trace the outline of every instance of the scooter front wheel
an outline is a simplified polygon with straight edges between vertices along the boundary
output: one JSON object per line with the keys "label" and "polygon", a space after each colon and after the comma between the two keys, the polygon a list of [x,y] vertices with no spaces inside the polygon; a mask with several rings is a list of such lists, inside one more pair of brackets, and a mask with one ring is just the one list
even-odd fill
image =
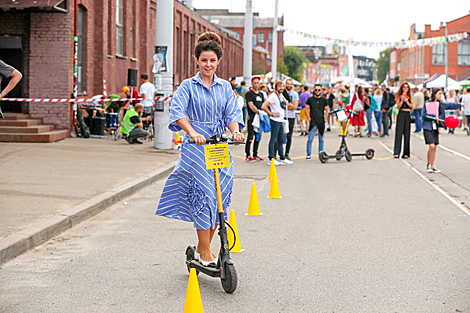
{"label": "scooter front wheel", "polygon": [[336,160],[339,161],[340,161],[343,156],[342,154],[342,150],[340,149],[338,150],[337,151],[335,155]]}
{"label": "scooter front wheel", "polygon": [[348,151],[345,152],[345,157],[347,161],[347,162],[351,162],[352,158],[352,156],[350,152]]}
{"label": "scooter front wheel", "polygon": [[[190,269],[192,268],[190,264],[190,262],[194,260],[195,259],[195,255],[196,247],[194,246],[189,246],[186,251],[186,262],[188,271],[190,274]],[[199,272],[196,268],[196,272],[198,276]]]}
{"label": "scooter front wheel", "polygon": [[319,155],[319,161],[320,159],[321,163],[325,163],[327,162],[329,157],[328,156],[326,152],[322,151]]}
{"label": "scooter front wheel", "polygon": [[223,288],[226,293],[233,293],[237,287],[238,281],[237,273],[234,265],[232,264],[224,264],[225,275],[226,277],[225,279],[221,279],[221,281]]}
{"label": "scooter front wheel", "polygon": [[366,158],[369,160],[373,158],[375,153],[376,152],[372,149],[368,149],[367,151],[366,149]]}

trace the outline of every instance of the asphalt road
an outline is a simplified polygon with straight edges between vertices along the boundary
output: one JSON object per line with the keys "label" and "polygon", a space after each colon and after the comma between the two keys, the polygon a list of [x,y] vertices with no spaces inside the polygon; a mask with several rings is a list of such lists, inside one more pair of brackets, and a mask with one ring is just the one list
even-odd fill
{"label": "asphalt road", "polygon": [[[386,148],[393,146],[393,136],[379,140],[369,138],[347,138],[352,152],[364,152],[368,147],[376,150],[376,158],[370,161],[358,157],[348,164],[344,159],[321,164],[315,156],[311,161],[304,160],[306,137],[295,137],[293,151],[294,165],[277,167],[282,200],[267,199],[270,185],[265,181],[269,168],[265,163],[244,163],[243,147],[232,147],[235,163],[235,181],[232,206],[236,213],[241,245],[246,251],[240,254],[232,254],[239,274],[239,284],[234,294],[225,294],[219,280],[201,274],[198,278],[205,312],[470,312],[470,216],[435,189],[425,178],[459,201],[469,197],[470,181],[470,160],[439,149],[436,166],[443,170],[443,174],[429,174],[424,172],[426,149],[421,137],[412,137],[412,157],[406,162],[394,159]],[[183,312],[188,277],[184,253],[187,245],[197,243],[192,224],[154,216],[164,181],[158,182],[27,253],[0,265],[0,312]],[[442,134],[442,145],[470,157],[470,138],[458,133],[454,136]],[[252,182],[256,182],[262,217],[245,216]],[[337,150],[340,140],[335,131],[327,134],[325,150],[331,154]],[[261,143],[261,155],[267,155],[267,135]],[[216,239],[212,250],[219,249]],[[317,151],[317,139],[312,150]],[[423,174],[421,178],[413,168]]]}

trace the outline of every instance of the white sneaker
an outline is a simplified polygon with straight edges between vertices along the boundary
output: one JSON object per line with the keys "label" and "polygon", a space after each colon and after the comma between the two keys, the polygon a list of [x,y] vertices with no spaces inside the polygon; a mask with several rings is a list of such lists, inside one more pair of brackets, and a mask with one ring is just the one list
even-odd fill
{"label": "white sneaker", "polygon": [[335,129],[335,126],[333,125],[330,127],[333,129]]}
{"label": "white sneaker", "polygon": [[311,156],[309,154],[307,157],[306,155],[306,160],[311,160]]}
{"label": "white sneaker", "polygon": [[435,173],[439,173],[442,172],[433,165],[432,167],[432,171]]}
{"label": "white sneaker", "polygon": [[[275,159],[274,158],[274,162],[275,166],[279,166],[282,164],[280,162]],[[272,165],[271,164],[271,160],[268,160],[267,163],[268,166]]]}
{"label": "white sneaker", "polygon": [[281,165],[292,165],[294,162],[290,160],[286,159],[280,161]]}

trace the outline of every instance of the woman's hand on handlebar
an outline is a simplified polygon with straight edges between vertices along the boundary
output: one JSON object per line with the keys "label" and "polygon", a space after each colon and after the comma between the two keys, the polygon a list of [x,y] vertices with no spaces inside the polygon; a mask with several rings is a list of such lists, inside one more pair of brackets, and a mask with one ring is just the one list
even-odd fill
{"label": "woman's hand on handlebar", "polygon": [[196,132],[192,132],[188,134],[195,142],[195,144],[202,145],[204,145],[206,142],[206,140],[204,136]]}
{"label": "woman's hand on handlebar", "polygon": [[234,132],[232,135],[233,142],[234,141],[239,142],[243,142],[244,140],[244,134],[238,131],[239,132]]}

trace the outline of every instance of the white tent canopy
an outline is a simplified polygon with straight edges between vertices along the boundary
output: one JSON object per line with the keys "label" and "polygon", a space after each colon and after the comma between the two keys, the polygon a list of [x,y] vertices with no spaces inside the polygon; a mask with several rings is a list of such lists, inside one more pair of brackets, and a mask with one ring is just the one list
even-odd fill
{"label": "white tent canopy", "polygon": [[[444,74],[443,74],[436,79],[426,84],[426,88],[441,88],[445,87],[446,83],[446,78]],[[447,80],[447,85],[449,86],[457,84],[457,81],[454,80],[448,77]]]}

